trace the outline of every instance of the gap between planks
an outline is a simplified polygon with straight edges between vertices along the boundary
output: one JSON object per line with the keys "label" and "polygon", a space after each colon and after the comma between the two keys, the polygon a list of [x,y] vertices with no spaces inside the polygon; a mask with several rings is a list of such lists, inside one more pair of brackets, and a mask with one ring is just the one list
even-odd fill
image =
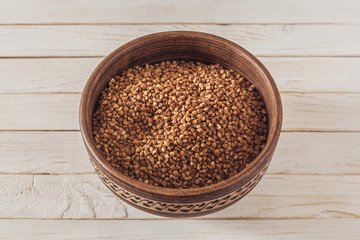
{"label": "gap between planks", "polygon": [[[285,129],[280,131],[286,133],[286,132],[291,133],[291,132],[296,133],[360,133],[360,130],[326,130],[298,129]],[[80,132],[80,130],[76,129],[52,129],[54,130],[48,129],[4,129],[0,129],[0,133],[3,132],[50,132]]]}
{"label": "gap between planks", "polygon": [[328,22],[319,22],[297,23],[278,23],[274,22],[244,23],[232,23],[210,22],[206,23],[196,22],[169,22],[153,23],[149,22],[129,23],[117,23],[113,22],[105,23],[75,23],[77,22],[71,23],[49,23],[43,22],[45,23],[0,23],[0,27],[3,26],[108,26],[106,25],[115,26],[125,26],[148,25],[150,26],[155,25],[211,25],[222,26],[241,25],[239,26],[248,25],[261,25],[268,26],[266,25],[273,26],[283,26],[287,25],[292,26],[303,25],[307,26],[308,25],[330,25],[337,26],[337,25],[341,26],[352,25],[357,26],[355,25],[360,25],[360,23],[350,23]]}
{"label": "gap between planks", "polygon": [[[42,176],[46,175],[63,176],[70,176],[75,175],[73,176],[80,175],[95,175],[96,173],[97,172],[92,172],[72,173],[61,173],[41,172],[28,172],[30,173],[24,172],[0,172],[0,175],[15,175],[34,176]],[[266,173],[266,175],[271,176],[283,176],[287,175],[298,176],[360,176],[360,173],[346,173],[332,174],[312,173]]]}
{"label": "gap between planks", "polygon": [[[360,94],[360,91],[317,91],[300,91],[302,92],[296,91],[279,91],[280,93],[299,94],[308,94],[306,93],[315,94]],[[34,95],[39,94],[49,95],[64,94],[82,94],[82,92],[58,92],[54,91],[56,92],[3,92],[5,93],[0,92],[0,95],[11,95],[30,94]]]}
{"label": "gap between planks", "polygon": [[[328,129],[319,130],[313,129],[284,129],[286,130],[281,130],[282,133],[360,133],[360,130],[354,129],[356,130],[346,130],[342,129],[338,130]],[[80,130],[76,129],[28,129],[0,129],[0,133],[3,132],[51,132],[80,132]]]}
{"label": "gap between planks", "polygon": [[[360,55],[331,55],[257,55],[259,54],[253,56],[260,58],[312,58],[355,58],[355,59],[360,57]],[[0,59],[69,59],[84,58],[82,59],[91,58],[102,58],[102,59],[106,57],[106,55],[99,55],[79,56],[54,56],[48,55],[50,56],[0,56]]]}
{"label": "gap between planks", "polygon": [[[148,218],[46,218],[26,217],[12,218],[0,217],[0,220],[39,220],[70,221],[90,221],[88,220],[95,221],[150,221],[148,220],[155,221],[195,221],[199,220],[201,221],[208,220],[212,221],[225,220],[233,221],[238,220],[248,221],[252,221],[281,220],[315,220],[311,217],[291,217],[271,218],[241,217],[217,217],[213,218],[209,217],[200,217],[182,218],[160,217],[162,216],[152,215],[154,217]],[[317,219],[320,220],[326,220],[324,219]],[[139,209],[135,211],[140,211]],[[358,218],[360,217],[356,217],[356,219]]]}
{"label": "gap between planks", "polygon": [[[254,54],[255,57],[260,58],[272,58],[270,57],[279,58],[360,58],[360,54],[348,55],[296,55],[284,55],[270,54],[268,55]],[[41,56],[22,56],[18,55],[20,56],[0,56],[0,59],[65,59],[70,58],[68,59],[79,58],[104,58],[108,55],[90,55],[80,56],[75,55],[61,56],[51,56],[53,55],[45,56],[47,55]],[[119,47],[125,44],[124,42],[124,44],[117,46]],[[112,52],[110,50],[109,54]],[[116,48],[112,49],[115,50]]]}

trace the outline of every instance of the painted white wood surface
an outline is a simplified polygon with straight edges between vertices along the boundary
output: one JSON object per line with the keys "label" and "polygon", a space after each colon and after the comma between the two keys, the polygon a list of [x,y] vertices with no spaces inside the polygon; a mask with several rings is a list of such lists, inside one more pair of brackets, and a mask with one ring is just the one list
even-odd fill
{"label": "painted white wood surface", "polygon": [[247,25],[195,25],[178,24],[174,25],[52,25],[0,26],[0,56],[6,57],[63,56],[105,56],[120,46],[133,39],[151,33],[165,31],[188,30],[212,33],[229,39],[239,44],[255,55],[260,56],[360,56],[360,25],[292,25],[269,25],[265,24],[259,25],[255,24]]}
{"label": "painted white wood surface", "polygon": [[138,240],[151,239],[168,240],[169,238],[177,240],[200,239],[212,239],[216,240],[221,239],[227,240],[232,239],[263,240],[288,240],[311,239],[337,240],[341,239],[354,240],[358,240],[360,233],[358,219],[319,219],[303,220],[295,219],[293,220],[154,220],[150,221],[144,220],[83,220],[79,221],[73,220],[0,220],[0,231],[5,238],[10,239],[55,239],[64,240],[93,239],[121,239]]}
{"label": "painted white wood surface", "polygon": [[[360,131],[360,94],[336,93],[323,93],[319,94],[313,93],[282,93],[282,97],[284,113],[283,130],[288,131]],[[80,94],[0,94],[0,130],[79,130],[78,114]]]}
{"label": "painted white wood surface", "polygon": [[[358,148],[360,141],[360,2],[353,0],[320,0],[290,1],[280,0],[260,1],[236,0],[214,1],[164,1],[160,0],[108,1],[91,1],[7,0],[1,2],[0,15],[0,239],[252,239],[360,239],[360,211],[360,152]],[[141,212],[117,199],[101,182],[94,173],[81,140],[78,123],[78,108],[80,93],[91,72],[103,57],[127,41],[146,34],[170,30],[191,30],[213,33],[236,42],[260,58],[272,74],[281,92],[284,108],[284,125],[278,147],[266,176],[250,194],[232,207],[206,217],[188,220],[165,219]]]}
{"label": "painted white wood surface", "polygon": [[[354,132],[282,132],[275,154],[267,173],[271,175],[281,174],[290,175],[356,175],[360,174],[360,151],[358,148],[360,141],[360,133]],[[67,174],[85,174],[94,173],[84,146],[82,141],[80,132],[36,132],[11,132],[0,132],[0,155],[2,160],[0,166],[0,174]]]}
{"label": "painted white wood surface", "polygon": [[202,0],[170,1],[158,0],[148,1],[144,0],[122,1],[111,0],[107,1],[96,0],[89,2],[85,2],[80,0],[68,1],[15,0],[13,1],[8,1],[2,6],[3,10],[0,16],[0,23],[15,24],[28,23],[65,23],[69,24],[76,23],[175,23],[179,22],[194,23],[360,23],[358,16],[360,5],[358,1],[350,0],[319,0],[315,1],[309,0],[297,1],[293,0],[289,1],[280,0],[260,1],[240,1],[228,0],[219,2],[215,0],[208,1]]}
{"label": "painted white wood surface", "polygon": [[[2,174],[0,178],[1,197],[0,202],[0,218],[6,218],[67,219],[124,219],[155,218],[156,216],[144,213],[133,208],[119,200],[108,190],[96,175],[8,175]],[[360,206],[358,202],[360,195],[359,187],[360,183],[360,175],[347,176],[335,175],[331,176],[303,175],[266,175],[258,185],[242,200],[228,208],[213,214],[205,216],[205,218],[233,218],[256,219],[288,219],[299,218],[303,219],[324,218],[360,218]]]}
{"label": "painted white wood surface", "polygon": [[[24,59],[13,58],[9,59],[0,59],[0,74],[1,84],[0,93],[81,93],[86,81],[97,65],[101,62],[102,58],[36,58]],[[263,64],[268,68],[281,92],[360,92],[360,58],[300,57],[259,57]]]}

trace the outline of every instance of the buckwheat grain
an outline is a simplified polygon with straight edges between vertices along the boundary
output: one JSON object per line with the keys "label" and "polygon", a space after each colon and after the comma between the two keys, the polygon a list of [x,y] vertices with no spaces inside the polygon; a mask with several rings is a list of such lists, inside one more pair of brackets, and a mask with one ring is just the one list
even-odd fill
{"label": "buckwheat grain", "polygon": [[218,64],[210,65],[199,63],[179,61],[166,61],[159,64],[133,67],[114,77],[110,82],[99,98],[98,105],[93,117],[93,136],[98,148],[112,165],[121,172],[144,183],[169,188],[192,188],[201,187],[217,183],[233,176],[242,170],[258,155],[265,145],[267,137],[267,122],[265,106],[260,95],[253,85],[239,74],[231,70],[225,69]]}

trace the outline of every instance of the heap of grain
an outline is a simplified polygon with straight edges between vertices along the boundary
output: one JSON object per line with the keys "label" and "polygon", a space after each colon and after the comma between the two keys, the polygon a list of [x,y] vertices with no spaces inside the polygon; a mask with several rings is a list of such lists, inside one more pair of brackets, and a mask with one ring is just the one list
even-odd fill
{"label": "heap of grain", "polygon": [[241,171],[258,155],[265,145],[267,137],[267,123],[265,106],[261,96],[250,82],[232,70],[225,69],[219,65],[207,65],[200,63],[172,61],[152,65],[130,68],[113,78],[99,98],[98,105],[93,117],[93,132],[94,140],[106,159],[119,171],[142,182],[157,186],[172,188],[193,188],[207,186],[229,178]]}

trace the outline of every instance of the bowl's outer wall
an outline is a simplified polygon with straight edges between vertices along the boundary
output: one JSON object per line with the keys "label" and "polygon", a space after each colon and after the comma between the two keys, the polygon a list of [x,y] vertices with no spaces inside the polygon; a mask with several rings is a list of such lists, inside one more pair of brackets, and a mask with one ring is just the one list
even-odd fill
{"label": "bowl's outer wall", "polygon": [[[222,38],[213,35],[195,32],[165,32],[150,35],[134,40],[117,49],[102,61],[92,74],[83,91],[80,107],[80,126],[83,139],[92,162],[98,173],[111,180],[111,184],[139,197],[162,203],[189,204],[214,200],[230,194],[249,183],[255,178],[259,178],[259,173],[264,174],[275,150],[281,129],[282,119],[282,108],[280,96],[276,86],[271,76],[263,65],[253,56],[244,49],[234,43]],[[217,63],[240,73],[255,85],[264,100],[268,117],[268,140],[264,149],[252,163],[240,173],[231,178],[214,185],[196,189],[171,189],[152,186],[137,181],[118,172],[105,160],[100,151],[96,149],[92,134],[92,116],[99,96],[113,76],[135,65],[142,65],[173,59],[192,60],[210,63]],[[121,198],[132,205],[152,213],[169,216],[189,216],[189,213],[182,213],[178,211],[170,212],[165,214],[160,211],[147,209],[141,202],[140,206],[134,202],[130,202],[122,196],[116,193]],[[209,213],[213,209],[204,210],[194,213],[195,216]],[[226,203],[218,210],[231,204]],[[113,192],[115,191],[105,183]],[[250,190],[256,185],[255,183]]]}
{"label": "bowl's outer wall", "polygon": [[129,191],[123,188],[121,183],[118,182],[118,179],[111,176],[99,165],[95,159],[90,156],[91,163],[92,163],[97,174],[103,183],[117,196],[125,202],[138,209],[149,213],[165,217],[180,217],[180,218],[201,216],[219,211],[237,202],[249,193],[259,182],[265,174],[268,165],[256,176],[244,185],[235,191],[227,195],[221,196],[217,198],[201,202],[185,203],[178,203],[158,201],[153,198],[146,198]]}

